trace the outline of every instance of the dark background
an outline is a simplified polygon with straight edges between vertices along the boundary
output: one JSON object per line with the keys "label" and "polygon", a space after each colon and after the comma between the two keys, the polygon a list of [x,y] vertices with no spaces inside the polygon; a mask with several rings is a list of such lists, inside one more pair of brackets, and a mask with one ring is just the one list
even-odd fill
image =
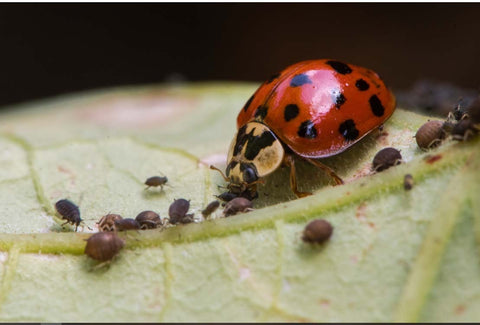
{"label": "dark background", "polygon": [[228,80],[261,81],[273,73],[291,64],[306,59],[333,58],[376,70],[393,90],[410,88],[418,78],[446,81],[463,88],[480,89],[480,4],[429,4],[291,4],[286,3],[268,4],[201,4],[197,3],[159,4],[7,4],[0,4],[0,106],[75,91],[111,86],[162,82],[172,80]]}

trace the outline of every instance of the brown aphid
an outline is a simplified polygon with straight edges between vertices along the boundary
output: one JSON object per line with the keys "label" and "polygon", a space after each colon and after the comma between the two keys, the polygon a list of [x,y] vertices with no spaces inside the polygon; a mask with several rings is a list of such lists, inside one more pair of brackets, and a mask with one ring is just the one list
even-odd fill
{"label": "brown aphid", "polygon": [[205,209],[201,212],[204,218],[206,218],[214,212],[215,212],[220,205],[220,202],[217,200],[210,202]]}
{"label": "brown aphid", "polygon": [[410,174],[406,174],[404,177],[404,189],[408,191],[412,189],[414,184],[413,176]]}
{"label": "brown aphid", "polygon": [[177,199],[170,205],[169,210],[169,223],[171,224],[184,223],[184,224],[189,223],[194,221],[193,216],[195,215],[191,214],[187,214],[188,211],[190,206],[190,201],[184,200],[186,199],[180,198],[182,199]]}
{"label": "brown aphid", "polygon": [[427,150],[436,147],[441,144],[446,137],[446,133],[444,129],[445,123],[438,120],[429,121],[422,125],[418,130],[415,135],[416,141],[418,146],[423,150]]}
{"label": "brown aphid", "polygon": [[67,221],[60,226],[63,226],[68,223],[75,225],[75,231],[77,231],[78,227],[83,220],[80,217],[80,212],[78,206],[66,199],[61,199],[63,200],[60,200],[55,203],[55,207],[56,211],[60,214],[63,220]]}
{"label": "brown aphid", "polygon": [[480,126],[475,125],[473,121],[469,119],[464,119],[455,124],[455,125],[452,130],[451,134],[453,139],[456,140],[461,141],[465,141],[473,137],[477,134],[478,134],[480,130]]}
{"label": "brown aphid", "polygon": [[248,212],[253,210],[253,205],[252,201],[242,197],[238,197],[234,199],[233,199],[226,204],[223,212],[225,217],[231,216],[236,214],[240,212]]}
{"label": "brown aphid", "polygon": [[225,192],[219,195],[216,195],[217,198],[223,201],[229,202],[230,201],[237,197],[238,197],[238,195],[230,192]]}
{"label": "brown aphid", "polygon": [[111,260],[120,250],[124,245],[125,241],[117,236],[114,232],[100,232],[92,235],[87,241],[85,249],[85,254],[91,258],[103,262]]}
{"label": "brown aphid", "polygon": [[323,219],[317,219],[308,223],[305,228],[303,232],[302,239],[304,242],[311,243],[322,243],[329,239],[333,232],[333,228],[331,224],[327,221]]}
{"label": "brown aphid", "polygon": [[124,219],[119,215],[117,214],[108,214],[104,216],[96,223],[99,230],[103,232],[107,232],[116,230],[115,229],[115,221]]}
{"label": "brown aphid", "polygon": [[375,156],[373,160],[373,170],[379,172],[401,163],[402,157],[399,151],[394,148],[388,147],[379,151]]}
{"label": "brown aphid", "polygon": [[114,222],[115,228],[115,230],[119,231],[136,230],[140,229],[140,224],[134,219],[128,218],[124,218],[126,219],[117,220]]}
{"label": "brown aphid", "polygon": [[150,177],[145,181],[145,185],[147,185],[146,189],[150,188],[151,187],[156,187],[160,186],[163,191],[163,186],[168,182],[168,178],[165,176],[152,176],[154,177]]}
{"label": "brown aphid", "polygon": [[151,211],[147,210],[142,212],[137,215],[135,219],[138,223],[140,225],[140,229],[153,229],[163,225],[163,223],[159,215],[153,211]]}

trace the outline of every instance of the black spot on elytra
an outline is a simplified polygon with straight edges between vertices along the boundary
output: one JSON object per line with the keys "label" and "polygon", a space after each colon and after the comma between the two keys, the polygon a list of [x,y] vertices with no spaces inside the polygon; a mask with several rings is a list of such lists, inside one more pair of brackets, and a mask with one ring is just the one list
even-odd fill
{"label": "black spot on elytra", "polygon": [[362,79],[358,79],[355,84],[355,85],[360,91],[364,91],[369,89],[370,85],[364,80]]}
{"label": "black spot on elytra", "polygon": [[297,105],[293,104],[290,104],[286,106],[284,110],[284,118],[287,122],[293,119],[298,116],[299,112],[299,109]]}
{"label": "black spot on elytra", "polygon": [[374,95],[370,97],[369,101],[371,109],[374,115],[380,117],[384,115],[384,112],[385,110],[379,98],[375,95]]}
{"label": "black spot on elytra", "polygon": [[352,72],[352,70],[347,64],[337,61],[327,61],[326,63],[330,65],[337,73],[344,74],[348,74]]}
{"label": "black spot on elytra", "polygon": [[298,74],[293,77],[290,83],[291,88],[292,87],[296,87],[301,86],[305,84],[311,84],[312,82],[307,75],[303,74]]}
{"label": "black spot on elytra", "polygon": [[312,121],[308,120],[307,120],[303,122],[302,122],[297,132],[297,133],[300,137],[305,138],[312,139],[317,137],[317,131],[314,126],[314,124]]}
{"label": "black spot on elytra", "polygon": [[274,74],[271,76],[269,78],[266,82],[266,84],[268,84],[272,82],[274,80],[280,76],[280,73],[275,73],[277,74]]}
{"label": "black spot on elytra", "polygon": [[337,109],[341,109],[340,108],[346,101],[346,99],[343,93],[338,92],[334,100],[335,100],[335,105]]}
{"label": "black spot on elytra", "polygon": [[359,132],[356,128],[355,123],[352,119],[349,119],[344,121],[344,122],[340,124],[339,129],[340,134],[346,139],[344,140],[352,141],[359,137]]}
{"label": "black spot on elytra", "polygon": [[263,120],[266,116],[268,111],[268,107],[264,105],[258,107],[255,113],[255,118],[260,119],[258,120]]}
{"label": "black spot on elytra", "polygon": [[245,112],[249,109],[248,108],[250,105],[254,97],[253,94],[248,100],[244,106],[243,109]]}
{"label": "black spot on elytra", "polygon": [[265,131],[261,134],[257,136],[253,136],[253,132],[255,128],[248,134],[247,133],[248,138],[246,143],[245,158],[249,160],[253,160],[259,153],[263,149],[272,145],[276,139],[273,134],[269,131]]}

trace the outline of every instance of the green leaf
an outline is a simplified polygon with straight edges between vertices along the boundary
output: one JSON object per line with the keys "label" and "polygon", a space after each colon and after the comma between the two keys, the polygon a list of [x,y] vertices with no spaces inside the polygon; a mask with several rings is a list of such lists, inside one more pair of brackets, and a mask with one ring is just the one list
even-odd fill
{"label": "green leaf", "polygon": [[[463,143],[448,142],[428,154],[417,149],[413,134],[429,118],[399,109],[385,125],[383,132],[374,132],[346,152],[322,161],[336,170],[347,183],[341,186],[331,186],[330,180],[314,167],[302,162],[297,165],[300,190],[315,192],[311,197],[296,200],[289,188],[287,168],[279,170],[267,178],[253,212],[224,218],[218,210],[211,220],[163,229],[120,234],[128,244],[108,267],[90,271],[94,263],[83,254],[88,229],[75,233],[55,215],[54,202],[67,197],[78,204],[86,224],[93,228],[100,217],[109,212],[132,218],[144,210],[155,210],[165,217],[171,202],[177,198],[191,199],[191,212],[199,218],[202,209],[223,190],[216,185],[225,185],[220,175],[208,168],[209,163],[224,169],[227,149],[234,134],[237,114],[257,85],[232,83],[202,84],[121,88],[62,97],[57,99],[16,106],[0,114],[0,320],[54,322],[77,321],[402,321],[480,321],[480,262],[480,156],[478,139]],[[323,246],[308,246],[299,239],[307,221],[323,217],[334,226],[333,237]],[[405,163],[377,174],[370,172],[371,161],[378,150],[390,146],[401,150]],[[162,174],[169,178],[169,187],[144,191],[146,177]],[[403,190],[403,177],[412,173],[415,183],[413,190]]]}

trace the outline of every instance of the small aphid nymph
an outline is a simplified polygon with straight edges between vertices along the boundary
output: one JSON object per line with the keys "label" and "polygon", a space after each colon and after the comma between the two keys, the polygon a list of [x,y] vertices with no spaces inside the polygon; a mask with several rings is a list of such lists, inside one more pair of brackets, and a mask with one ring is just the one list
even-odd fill
{"label": "small aphid nymph", "polygon": [[302,240],[307,243],[317,243],[319,244],[324,242],[330,238],[333,232],[333,228],[331,224],[327,221],[322,219],[316,219],[307,224],[303,232]]}
{"label": "small aphid nymph", "polygon": [[414,184],[413,176],[410,174],[406,174],[404,177],[404,189],[408,191],[412,189]]}
{"label": "small aphid nymph", "polygon": [[75,231],[77,231],[78,227],[82,221],[80,217],[80,212],[79,208],[75,204],[70,201],[66,199],[63,199],[56,202],[55,207],[56,211],[61,215],[63,220],[67,221],[60,226],[63,226],[68,223],[74,225],[75,225]]}
{"label": "small aphid nymph", "polygon": [[215,212],[220,205],[220,202],[217,200],[210,202],[207,206],[202,212],[203,217],[206,218],[214,212]]}
{"label": "small aphid nymph", "polygon": [[140,229],[140,225],[136,220],[129,218],[124,218],[126,219],[116,220],[114,223],[116,232],[117,231],[123,231],[132,230],[136,230]]}
{"label": "small aphid nymph", "polygon": [[372,166],[374,171],[379,172],[401,163],[402,161],[402,157],[399,151],[394,148],[389,147],[381,150],[374,157]]}
{"label": "small aphid nymph", "polygon": [[168,178],[165,176],[152,176],[154,177],[150,177],[145,181],[145,185],[147,185],[148,186],[144,189],[147,189],[151,187],[156,187],[160,186],[161,188],[161,190],[163,190],[163,186],[168,182]]}
{"label": "small aphid nymph", "polygon": [[467,118],[460,121],[454,126],[451,133],[454,140],[460,141],[464,141],[468,140],[472,138],[480,132],[480,125],[475,125],[473,121]]}
{"label": "small aphid nymph", "polygon": [[117,236],[114,232],[99,232],[88,238],[84,253],[93,259],[103,262],[111,260],[115,256],[116,256],[121,249],[124,245],[125,241]]}
{"label": "small aphid nymph", "polygon": [[115,221],[124,219],[119,215],[117,214],[108,214],[104,216],[96,223],[99,230],[103,232],[110,232],[115,230]]}
{"label": "small aphid nymph", "polygon": [[248,212],[253,210],[253,206],[252,201],[242,197],[238,197],[228,202],[225,207],[223,212],[225,217],[231,216],[241,212]]}
{"label": "small aphid nymph", "polygon": [[158,227],[163,225],[163,223],[159,215],[153,211],[151,211],[147,210],[140,213],[139,213],[135,219],[138,223],[140,225],[140,229],[154,229]]}

